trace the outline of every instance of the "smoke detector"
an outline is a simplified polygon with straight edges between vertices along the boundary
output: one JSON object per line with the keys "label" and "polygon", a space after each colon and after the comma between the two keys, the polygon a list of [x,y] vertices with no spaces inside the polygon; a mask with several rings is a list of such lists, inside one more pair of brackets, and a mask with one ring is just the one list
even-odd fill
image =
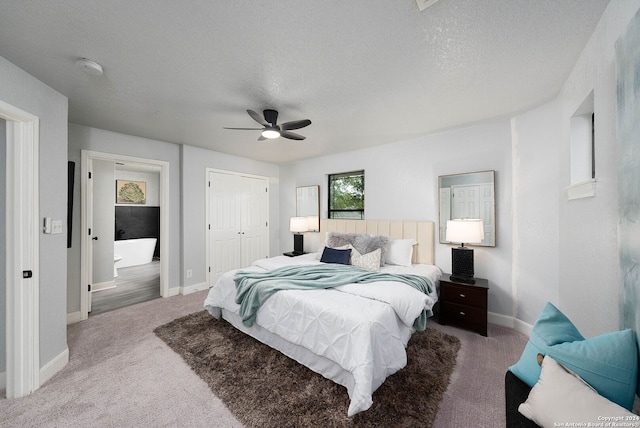
{"label": "smoke detector", "polygon": [[416,4],[417,4],[419,10],[422,11],[428,7],[431,6],[437,2],[439,0],[416,0]]}
{"label": "smoke detector", "polygon": [[98,76],[103,74],[103,69],[101,65],[94,61],[84,58],[80,58],[76,61],[76,65],[82,70],[90,74],[94,75],[98,75]]}

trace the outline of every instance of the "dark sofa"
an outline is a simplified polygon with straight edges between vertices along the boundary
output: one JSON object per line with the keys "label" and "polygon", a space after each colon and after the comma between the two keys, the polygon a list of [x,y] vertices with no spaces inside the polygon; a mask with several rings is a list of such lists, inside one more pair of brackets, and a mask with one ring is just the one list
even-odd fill
{"label": "dark sofa", "polygon": [[506,414],[506,428],[534,428],[539,426],[521,414],[518,410],[519,405],[524,402],[527,398],[531,389],[528,385],[523,382],[510,371],[508,369],[505,376],[505,392]]}

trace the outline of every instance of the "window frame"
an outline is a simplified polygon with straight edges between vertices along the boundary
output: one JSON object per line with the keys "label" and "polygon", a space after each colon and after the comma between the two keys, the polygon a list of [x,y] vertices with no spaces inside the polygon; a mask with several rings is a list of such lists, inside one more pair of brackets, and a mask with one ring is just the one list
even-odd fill
{"label": "window frame", "polygon": [[[328,203],[327,207],[328,207],[327,215],[329,219],[341,219],[350,220],[365,219],[365,169],[361,170],[357,170],[343,173],[328,174]],[[332,183],[338,179],[353,176],[362,176],[362,209],[332,209]],[[360,213],[359,217],[334,217],[335,213]]]}

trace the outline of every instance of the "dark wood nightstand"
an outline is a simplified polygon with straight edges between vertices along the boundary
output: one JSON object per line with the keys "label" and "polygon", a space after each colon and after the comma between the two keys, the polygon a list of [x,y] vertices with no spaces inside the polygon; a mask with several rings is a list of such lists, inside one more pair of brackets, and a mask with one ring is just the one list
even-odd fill
{"label": "dark wood nightstand", "polygon": [[475,331],[487,337],[487,295],[489,287],[487,279],[479,278],[475,278],[475,284],[469,284],[452,281],[449,274],[443,274],[440,280],[440,297],[439,295],[440,307],[439,322],[443,325],[450,324],[469,329]]}

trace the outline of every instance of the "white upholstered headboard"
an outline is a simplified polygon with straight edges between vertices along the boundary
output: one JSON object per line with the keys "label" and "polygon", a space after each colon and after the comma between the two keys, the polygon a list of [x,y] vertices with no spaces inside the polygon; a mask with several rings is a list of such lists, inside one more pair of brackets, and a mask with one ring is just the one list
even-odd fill
{"label": "white upholstered headboard", "polygon": [[418,244],[414,246],[413,259],[413,263],[429,264],[433,265],[435,260],[434,254],[435,250],[434,223],[429,221],[405,221],[383,220],[353,220],[321,219],[320,226],[320,241],[322,245],[326,240],[326,234],[330,232],[354,233],[387,236],[391,239],[405,239],[412,238],[416,240]]}

